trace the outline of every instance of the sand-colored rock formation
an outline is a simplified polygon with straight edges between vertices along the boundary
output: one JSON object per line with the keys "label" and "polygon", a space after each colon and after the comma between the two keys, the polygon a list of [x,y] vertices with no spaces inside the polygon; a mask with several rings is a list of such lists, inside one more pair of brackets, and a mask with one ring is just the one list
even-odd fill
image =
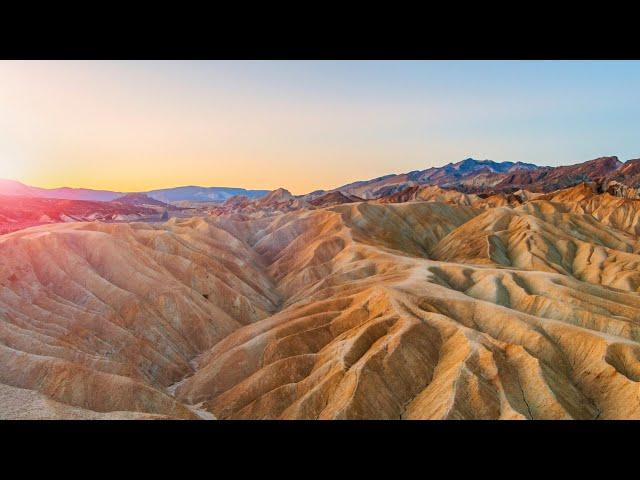
{"label": "sand-colored rock formation", "polygon": [[[424,248],[437,254],[421,253],[411,243],[427,236],[414,228],[403,231],[411,240],[403,244],[366,240],[359,236],[330,260],[332,272],[319,283],[299,283],[295,290],[302,288],[304,295],[289,292],[295,301],[269,319],[240,329],[200,358],[196,374],[178,387],[177,396],[185,402],[204,402],[205,407],[222,418],[634,418],[640,415],[637,380],[638,354],[637,318],[640,301],[633,293],[612,289],[593,277],[581,282],[576,276],[522,268],[486,267],[484,259],[466,259],[467,264],[438,262],[437,251],[445,236],[432,247],[425,241]],[[403,217],[433,218],[433,207],[442,204],[414,203],[386,211]],[[377,217],[370,205],[359,205],[360,224]],[[354,209],[333,209],[342,216],[344,225],[352,231]],[[490,210],[464,223],[473,224],[497,210]],[[627,238],[619,231],[619,248]],[[462,223],[449,237],[466,226]],[[345,262],[344,256],[358,259]]]}
{"label": "sand-colored rock formation", "polygon": [[[593,419],[640,418],[640,243],[636,237],[640,202],[597,193],[586,185],[535,197],[524,193],[495,207],[474,196],[470,202],[408,201],[401,203],[358,202],[294,210],[243,219],[235,215],[171,220],[163,224],[66,223],[36,227],[0,237],[0,418],[79,418],[486,419]],[[265,203],[292,202],[282,191]]]}
{"label": "sand-colored rock formation", "polygon": [[61,224],[25,230],[0,237],[0,357],[0,383],[40,392],[60,402],[98,412],[121,411],[143,412],[188,418],[194,416],[189,409],[174,400],[164,389],[192,371],[191,360],[240,326],[267,316],[275,310],[279,301],[271,279],[261,273],[261,259],[226,230],[198,220],[163,225],[80,223]]}
{"label": "sand-colored rock formation", "polygon": [[482,199],[476,195],[461,193],[455,190],[441,188],[437,186],[416,186],[407,187],[407,188],[394,194],[380,198],[379,203],[401,203],[411,201],[423,201],[438,202],[461,205],[465,205],[469,206],[475,203],[479,203]]}

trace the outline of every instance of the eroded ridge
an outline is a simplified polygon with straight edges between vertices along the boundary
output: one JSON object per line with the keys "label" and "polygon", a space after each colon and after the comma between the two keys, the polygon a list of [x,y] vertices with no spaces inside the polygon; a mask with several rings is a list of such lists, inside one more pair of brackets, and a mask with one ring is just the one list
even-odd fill
{"label": "eroded ridge", "polygon": [[[476,205],[414,200],[402,203],[357,202],[250,219],[229,216],[171,221],[161,225],[78,223],[35,228],[0,237],[0,352],[3,416],[115,418],[211,418],[354,419],[555,419],[640,418],[640,306],[636,228],[638,206],[625,199],[623,216],[610,209],[605,198],[581,195],[567,198],[536,197],[519,205]],[[29,397],[29,414],[14,406]]]}

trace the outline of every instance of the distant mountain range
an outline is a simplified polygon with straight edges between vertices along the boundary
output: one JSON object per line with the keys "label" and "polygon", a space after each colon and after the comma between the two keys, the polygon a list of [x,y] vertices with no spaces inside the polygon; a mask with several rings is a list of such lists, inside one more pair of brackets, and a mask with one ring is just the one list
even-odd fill
{"label": "distant mountain range", "polygon": [[[103,201],[112,201],[124,196],[129,192],[120,192],[105,190],[97,190],[78,188],[70,188],[66,187],[49,189],[29,186],[17,181],[0,179],[0,195],[19,196],[38,198],[50,198],[72,200]],[[235,195],[242,195],[252,198],[259,198],[267,194],[269,190],[249,190],[241,188],[213,187],[187,186],[162,189],[143,192],[131,192],[143,194],[156,200],[167,203],[182,201],[201,202],[222,202]]]}
{"label": "distant mountain range", "polygon": [[[401,174],[391,174],[369,180],[353,182],[331,190],[319,190],[295,197],[308,202],[331,193],[340,193],[349,197],[367,200],[387,197],[399,194],[410,188],[424,186],[436,186],[461,192],[488,195],[501,192],[509,193],[521,190],[544,193],[576,185],[583,182],[595,182],[601,184],[601,190],[606,190],[611,182],[617,184],[616,191],[621,196],[637,197],[640,190],[640,159],[629,160],[623,163],[614,155],[595,159],[573,165],[552,167],[520,162],[500,162],[468,158],[459,162]],[[178,202],[205,202],[222,203],[233,197],[242,196],[254,201],[269,195],[269,190],[249,190],[241,188],[186,186],[131,193],[77,188],[63,188],[47,189],[29,186],[13,180],[0,180],[0,195],[94,201],[113,201],[129,195],[142,195],[159,202],[183,205]],[[319,201],[342,202],[344,198],[333,195]]]}
{"label": "distant mountain range", "polygon": [[[403,174],[394,174],[363,181],[354,182],[332,190],[354,195],[366,199],[381,198],[396,194],[411,187],[433,185],[466,193],[487,194],[525,190],[533,192],[548,192],[586,182],[617,182],[629,188],[640,188],[640,159],[629,160],[623,163],[615,156],[599,158],[574,165],[556,167],[540,166],[528,163],[516,162],[496,162],[489,160],[477,160],[469,158],[457,163],[451,163],[441,167],[434,167],[419,171],[414,171]],[[317,191],[309,195],[315,197],[327,192]]]}
{"label": "distant mountain range", "polygon": [[0,179],[0,195],[32,197],[33,198],[49,198],[71,200],[102,201],[110,201],[123,196],[125,193],[102,190],[95,190],[79,188],[66,188],[68,187],[49,189],[29,186],[17,181],[11,180]]}
{"label": "distant mountain range", "polygon": [[181,187],[153,190],[145,193],[149,196],[158,200],[168,203],[181,201],[202,202],[222,202],[236,195],[242,195],[254,199],[262,197],[269,193],[269,190],[249,190],[242,188],[214,187],[186,186]]}
{"label": "distant mountain range", "polygon": [[[402,174],[392,174],[364,181],[359,181],[344,185],[333,190],[352,194],[366,199],[377,198],[396,193],[408,187],[423,185],[433,185],[446,186],[462,182],[475,177],[488,176],[495,177],[518,171],[533,171],[543,168],[533,164],[520,162],[497,162],[490,160],[477,160],[469,158],[456,163],[450,163],[441,167],[433,167],[423,170],[417,170]],[[326,191],[316,191],[310,195],[317,196]]]}

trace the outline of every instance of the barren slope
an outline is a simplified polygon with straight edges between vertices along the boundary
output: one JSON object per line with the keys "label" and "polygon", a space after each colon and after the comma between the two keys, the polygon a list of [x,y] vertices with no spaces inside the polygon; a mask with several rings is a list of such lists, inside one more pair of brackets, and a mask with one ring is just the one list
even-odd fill
{"label": "barren slope", "polygon": [[279,298],[274,294],[271,280],[263,274],[261,261],[245,244],[223,229],[213,227],[200,219],[163,225],[78,223],[33,228],[0,237],[0,372],[0,383],[41,392],[61,402],[99,412],[125,410],[189,417],[191,413],[167,394],[164,389],[192,371],[189,361],[243,324],[265,317],[276,308]]}
{"label": "barren slope", "polygon": [[640,306],[635,203],[629,203],[622,218],[603,196],[570,197],[557,202],[552,199],[533,200],[515,207],[470,206],[418,201],[397,204],[351,203],[241,221],[225,215],[210,219],[174,220],[163,225],[69,224],[34,228],[0,238],[0,299],[0,415],[20,417],[19,401],[41,408],[39,415],[69,417],[106,415],[128,418],[149,415],[188,418],[208,412],[219,418],[402,418],[411,419],[640,418]]}

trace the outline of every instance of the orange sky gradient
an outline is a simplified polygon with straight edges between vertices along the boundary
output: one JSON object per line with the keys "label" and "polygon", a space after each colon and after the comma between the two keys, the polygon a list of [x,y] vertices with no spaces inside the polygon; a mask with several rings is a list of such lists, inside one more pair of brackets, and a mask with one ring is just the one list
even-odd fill
{"label": "orange sky gradient", "polygon": [[125,191],[138,191],[183,185],[228,186],[261,189],[287,188],[296,194],[339,185],[367,176],[383,175],[395,167],[388,160],[395,156],[410,158],[421,145],[388,143],[384,148],[371,148],[367,138],[336,138],[357,124],[371,126],[377,115],[387,114],[385,106],[352,108],[348,105],[329,104],[308,98],[301,104],[297,98],[275,93],[261,94],[244,85],[234,85],[227,65],[220,65],[222,84],[207,91],[192,78],[175,78],[176,70],[185,66],[172,62],[147,70],[144,64],[101,62],[0,62],[1,100],[4,108],[0,114],[0,148],[5,147],[0,177],[14,178],[29,184],[48,188],[66,186]]}
{"label": "orange sky gradient", "polygon": [[[336,187],[349,182],[455,162],[467,157],[530,162],[549,165],[577,162],[607,154],[631,158],[636,152],[637,114],[624,110],[638,105],[621,83],[602,91],[606,82],[627,82],[633,87],[637,73],[614,76],[608,66],[605,77],[598,79],[599,65],[525,62],[152,62],[61,61],[31,62],[0,61],[0,178],[10,178],[41,187],[67,186],[125,191],[140,191],[183,185],[222,186],[261,189],[287,188],[296,194]],[[594,77],[594,85],[583,83]]]}

